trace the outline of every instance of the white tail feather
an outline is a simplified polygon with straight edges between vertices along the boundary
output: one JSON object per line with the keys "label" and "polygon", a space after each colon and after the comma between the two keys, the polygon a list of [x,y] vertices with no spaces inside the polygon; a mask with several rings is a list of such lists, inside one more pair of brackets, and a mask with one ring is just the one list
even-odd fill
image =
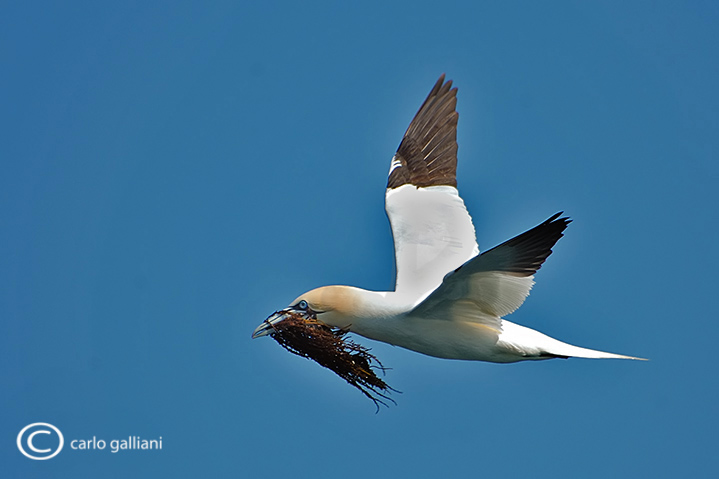
{"label": "white tail feather", "polygon": [[548,348],[547,352],[554,355],[571,357],[597,359],[620,359],[647,360],[643,358],[617,354],[595,350],[575,346],[555,340],[557,342],[552,347]]}
{"label": "white tail feather", "polygon": [[611,353],[579,347],[557,340],[535,330],[503,320],[502,325],[502,332],[499,339],[501,343],[505,343],[508,348],[516,351],[520,351],[528,358],[544,359],[551,356],[587,358],[594,359],[620,359],[647,360],[642,358]]}

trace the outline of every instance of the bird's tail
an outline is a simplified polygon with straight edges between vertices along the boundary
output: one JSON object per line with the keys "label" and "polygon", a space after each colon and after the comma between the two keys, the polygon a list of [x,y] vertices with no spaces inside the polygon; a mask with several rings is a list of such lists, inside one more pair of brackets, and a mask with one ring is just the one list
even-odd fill
{"label": "bird's tail", "polygon": [[558,340],[532,329],[503,320],[500,341],[508,344],[511,349],[523,351],[526,359],[541,359],[574,357],[598,359],[605,358],[620,359],[647,360],[642,358],[611,353],[579,347]]}
{"label": "bird's tail", "polygon": [[648,360],[644,358],[629,356],[594,350],[575,346],[552,339],[551,344],[544,348],[547,354],[558,357],[571,357],[597,359],[617,359]]}

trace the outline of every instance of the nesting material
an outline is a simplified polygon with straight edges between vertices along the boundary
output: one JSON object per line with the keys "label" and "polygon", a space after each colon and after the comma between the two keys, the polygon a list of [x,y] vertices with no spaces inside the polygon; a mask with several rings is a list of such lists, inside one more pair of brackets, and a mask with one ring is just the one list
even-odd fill
{"label": "nesting material", "polygon": [[348,331],[330,327],[313,318],[306,318],[301,315],[290,312],[284,320],[273,324],[274,331],[269,335],[287,350],[295,354],[312,360],[324,367],[330,369],[373,401],[379,410],[379,405],[388,406],[384,400],[394,402],[387,394],[394,390],[375,374],[374,370],[378,369],[384,372],[384,368],[377,358],[370,353],[368,349],[344,337]]}

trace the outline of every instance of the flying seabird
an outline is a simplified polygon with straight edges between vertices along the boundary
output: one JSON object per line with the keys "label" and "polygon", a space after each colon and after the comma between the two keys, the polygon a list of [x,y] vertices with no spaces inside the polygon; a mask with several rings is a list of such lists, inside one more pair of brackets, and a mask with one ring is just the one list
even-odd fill
{"label": "flying seabird", "polygon": [[550,254],[571,220],[560,212],[533,228],[499,245],[480,254],[472,220],[457,189],[456,175],[457,155],[456,135],[458,115],[455,109],[457,89],[441,75],[409,126],[391,162],[385,198],[385,207],[394,239],[396,270],[395,291],[372,291],[350,286],[325,286],[304,293],[291,302],[288,307],[271,315],[254,330],[253,338],[272,334],[276,324],[290,317],[303,317],[337,329],[440,358],[506,363],[567,357],[642,359],[574,346],[504,319],[524,302],[534,283],[534,275]]}

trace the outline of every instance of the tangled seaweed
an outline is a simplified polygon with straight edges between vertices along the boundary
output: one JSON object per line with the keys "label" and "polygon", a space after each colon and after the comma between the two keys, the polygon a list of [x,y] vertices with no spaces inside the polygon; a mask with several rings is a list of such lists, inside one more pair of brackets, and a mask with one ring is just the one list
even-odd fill
{"label": "tangled seaweed", "polygon": [[385,400],[397,404],[388,394],[394,390],[375,374],[374,369],[385,370],[380,361],[364,347],[344,337],[348,331],[330,327],[313,318],[308,319],[298,314],[289,312],[286,319],[273,324],[274,331],[269,335],[283,347],[292,353],[312,360],[324,367],[330,369],[373,401],[379,412],[379,405],[388,406]]}

